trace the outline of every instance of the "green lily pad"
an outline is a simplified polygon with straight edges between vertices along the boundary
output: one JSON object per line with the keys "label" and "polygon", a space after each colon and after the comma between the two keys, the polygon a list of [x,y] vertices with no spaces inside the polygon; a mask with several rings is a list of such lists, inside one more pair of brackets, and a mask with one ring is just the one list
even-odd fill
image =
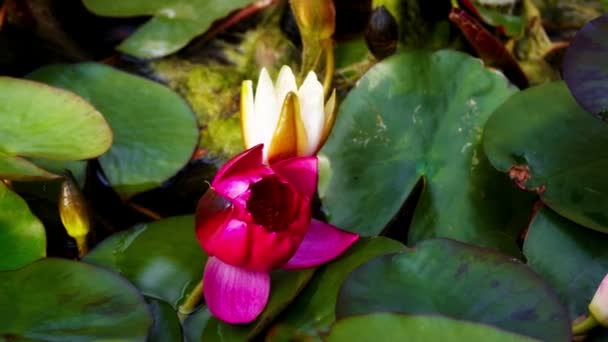
{"label": "green lily pad", "polygon": [[26,265],[37,259],[42,258],[46,255],[46,236],[44,227],[37,217],[32,214],[24,200],[5,186],[1,181],[0,183],[0,271],[16,269]]}
{"label": "green lily pad", "polygon": [[317,271],[309,284],[281,316],[277,324],[286,324],[295,328],[294,333],[301,331],[313,333],[318,330],[326,330],[335,319],[335,306],[340,286],[349,273],[364,262],[378,255],[397,252],[403,249],[404,245],[394,240],[382,237],[376,238],[362,238],[336,260],[324,266]]}
{"label": "green lily pad", "polygon": [[445,317],[435,316],[409,316],[401,314],[380,313],[366,315],[354,316],[340,320],[333,326],[327,338],[327,342],[360,341],[392,342],[397,341],[491,341],[496,342],[537,341],[530,338],[501,330],[487,325],[450,319]]}
{"label": "green lily pad", "polygon": [[181,326],[176,311],[166,302],[152,298],[147,298],[146,300],[153,317],[154,321],[148,337],[147,342],[159,342],[178,341],[182,341],[182,335]]}
{"label": "green lily pad", "polygon": [[2,272],[0,276],[0,339],[10,341],[90,341],[94,340],[133,341],[145,341],[152,321],[144,301],[135,288],[123,279],[103,269],[82,263],[67,260],[50,258],[38,261],[21,269]]}
{"label": "green lily pad", "polygon": [[252,3],[252,0],[227,0],[219,1],[197,0],[135,0],[123,1],[83,0],[84,5],[92,12],[100,16],[121,17],[152,16],[154,17],[142,26],[118,46],[118,51],[140,58],[156,58],[165,56],[175,52],[189,43],[192,39],[208,30],[214,21],[226,16],[231,12]]}
{"label": "green lily pad", "polygon": [[497,253],[447,239],[421,241],[414,249],[395,254],[376,257],[353,271],[342,285],[336,308],[336,317],[377,312],[398,312],[412,314],[436,314],[462,320],[482,323],[495,326],[501,329],[546,341],[571,341],[570,319],[567,311],[552,288],[528,267],[517,260]]}
{"label": "green lily pad", "polygon": [[488,163],[480,148],[482,130],[487,118],[507,98],[516,91],[502,76],[483,67],[480,61],[462,53],[451,51],[434,52],[412,52],[395,55],[374,66],[348,95],[341,106],[334,129],[322,152],[328,157],[331,176],[324,188],[322,201],[331,223],[364,236],[378,235],[397,213],[420,178],[424,177],[426,184],[411,227],[409,241],[414,242],[434,237],[448,237],[484,246],[498,248],[515,256],[519,253],[515,243],[517,232],[526,222],[525,217],[519,219],[527,202],[519,198],[512,200],[514,188],[505,177],[496,172]]}
{"label": "green lily pad", "polygon": [[608,244],[608,235],[584,229],[576,224],[561,217],[549,209],[543,208],[534,218],[529,228],[524,245],[524,253],[528,261],[528,265],[546,279],[556,290],[561,299],[568,307],[571,320],[588,313],[587,307],[603,277],[608,273],[608,252],[605,248]]}
{"label": "green lily pad", "polygon": [[177,308],[186,295],[202,280],[203,269],[207,258],[197,241],[194,229],[194,216],[180,216],[140,225],[112,236],[104,241],[87,255],[82,261],[108,268],[116,271],[133,283],[146,296],[162,300]]}
{"label": "green lily pad", "polygon": [[114,143],[109,151],[100,157],[101,166],[109,182],[121,196],[126,197],[154,188],[173,175],[185,165],[191,156],[198,142],[198,131],[195,117],[184,100],[171,90],[154,82],[99,64],[89,63],[70,65],[55,65],[42,68],[29,75],[31,78],[74,91],[93,103],[105,116],[114,132]]}
{"label": "green lily pad", "polygon": [[608,126],[599,124],[595,118],[587,114],[576,102],[563,82],[559,81],[528,89],[515,95],[505,102],[493,115],[487,123],[484,138],[484,146],[487,156],[494,167],[501,171],[510,173],[511,177],[521,186],[539,193],[544,203],[561,215],[581,225],[608,233],[608,178],[604,176],[604,170],[608,168],[608,150],[603,147],[608,146]]}
{"label": "green lily pad", "polygon": [[231,325],[214,318],[206,307],[191,315],[184,321],[184,328],[186,337],[186,341],[206,341],[237,342],[251,340],[273,321],[273,319],[282,312],[289,303],[296,297],[309,281],[316,270],[313,268],[294,271],[290,271],[278,270],[271,273],[271,288],[270,297],[267,306],[258,318],[252,323],[245,325]]}
{"label": "green lily pad", "polygon": [[59,160],[74,160],[94,158],[109,149],[112,142],[112,132],[104,118],[93,106],[74,93],[36,82],[6,77],[0,77],[0,134],[0,178],[23,180],[52,178],[56,176],[38,167],[31,162],[21,157],[35,157]]}

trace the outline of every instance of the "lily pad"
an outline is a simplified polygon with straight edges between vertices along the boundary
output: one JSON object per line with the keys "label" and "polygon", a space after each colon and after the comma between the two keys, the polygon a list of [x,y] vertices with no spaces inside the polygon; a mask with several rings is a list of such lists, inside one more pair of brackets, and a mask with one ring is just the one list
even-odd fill
{"label": "lily pad", "polygon": [[118,51],[140,58],[156,58],[165,56],[175,52],[189,43],[192,39],[208,30],[214,21],[226,16],[231,12],[252,3],[252,0],[227,0],[219,1],[197,0],[135,0],[123,1],[83,0],[84,5],[91,11],[99,16],[122,17],[153,16],[153,18],[142,26],[118,46]]}
{"label": "lily pad", "polygon": [[485,151],[492,165],[499,170],[508,173],[519,186],[539,193],[543,201],[551,208],[561,215],[581,225],[608,233],[608,179],[604,175],[604,170],[608,168],[608,150],[603,146],[608,146],[608,126],[600,124],[577,104],[564,83],[560,81],[547,84],[528,89],[513,96],[497,109],[486,125],[484,140]]}
{"label": "lily pad", "polygon": [[296,271],[289,271],[279,270],[271,273],[271,288],[270,297],[267,306],[258,318],[252,323],[245,325],[231,325],[218,320],[212,316],[206,307],[191,315],[184,321],[184,328],[187,341],[206,341],[237,342],[251,340],[265,328],[277,315],[281,313],[306,285],[312,277],[316,269],[310,268]]}
{"label": "lily pad", "polygon": [[318,330],[326,330],[335,319],[335,306],[340,286],[349,273],[364,262],[378,255],[401,251],[405,246],[397,241],[382,237],[375,238],[362,238],[336,260],[324,266],[317,271],[309,284],[281,316],[277,324],[286,324],[295,328],[294,332],[303,331],[314,333]]}
{"label": "lily pad", "polygon": [[159,342],[178,341],[182,341],[182,335],[181,326],[176,311],[167,303],[163,301],[151,298],[146,299],[154,320],[154,322],[148,337],[147,342]]}
{"label": "lily pad", "polygon": [[606,37],[608,33],[608,13],[589,22],[579,31],[571,42],[564,58],[563,77],[574,97],[582,107],[605,121],[608,120],[608,77],[608,41]]}
{"label": "lily pad", "polygon": [[0,339],[11,341],[89,341],[96,340],[145,341],[152,321],[145,302],[136,289],[123,279],[103,269],[82,263],[60,259],[49,258],[38,261],[19,270],[1,272],[0,278]]}
{"label": "lily pad", "polygon": [[51,178],[56,177],[22,157],[35,157],[59,160],[75,160],[93,158],[107,151],[112,143],[112,132],[104,118],[92,105],[74,93],[36,82],[0,76],[0,118],[2,122],[0,126],[0,178],[24,180]]}
{"label": "lily pad", "polygon": [[137,193],[156,187],[179,171],[189,160],[198,142],[198,132],[196,118],[184,100],[171,90],[154,82],[100,64],[88,63],[71,65],[54,65],[42,68],[29,75],[31,78],[74,91],[93,103],[104,115],[114,132],[114,143],[109,151],[100,157],[101,166],[109,182],[122,197],[129,197]]}
{"label": "lily pad", "polygon": [[534,218],[529,228],[524,245],[524,253],[528,261],[528,265],[542,276],[557,292],[563,302],[567,304],[571,320],[588,313],[587,307],[603,277],[608,273],[608,252],[605,248],[608,244],[608,235],[584,229],[576,224],[561,217],[549,209],[543,208]]}
{"label": "lily pad", "polygon": [[409,316],[401,314],[380,313],[366,315],[354,316],[340,320],[333,326],[327,338],[327,342],[360,341],[392,342],[397,341],[473,341],[513,342],[536,341],[530,338],[508,332],[486,325],[475,323],[455,320],[439,316]]}
{"label": "lily pad", "polygon": [[203,270],[207,258],[197,241],[194,231],[194,219],[192,215],[175,217],[137,226],[129,230],[114,235],[104,241],[86,256],[83,261],[108,268],[118,272],[140,289],[144,295],[165,301],[176,309],[186,295],[202,280]]}
{"label": "lily pad", "polygon": [[501,103],[516,91],[502,76],[484,68],[480,61],[462,53],[452,51],[412,52],[395,55],[374,66],[348,95],[341,106],[334,129],[322,152],[328,157],[331,175],[324,188],[322,202],[332,224],[365,236],[379,235],[397,213],[421,177],[427,181],[410,230],[410,242],[436,237],[448,237],[484,246],[497,248],[514,255],[519,254],[515,241],[516,231],[525,225],[525,219],[519,221],[517,215],[526,214],[526,201],[519,198],[511,200],[514,190],[506,178],[492,169],[480,148],[481,133],[487,118]]}
{"label": "lily pad", "polygon": [[44,227],[40,221],[31,213],[25,201],[20,197],[9,189],[0,181],[0,271],[16,269],[26,265],[46,255],[46,236]]}
{"label": "lily pad", "polygon": [[568,313],[552,288],[527,266],[515,259],[487,250],[446,239],[421,241],[414,249],[395,254],[376,257],[353,271],[342,285],[336,308],[336,316],[340,318],[350,315],[378,312],[398,312],[416,315],[423,314],[437,314],[456,319],[487,324],[501,329],[546,341],[571,341],[570,321]]}

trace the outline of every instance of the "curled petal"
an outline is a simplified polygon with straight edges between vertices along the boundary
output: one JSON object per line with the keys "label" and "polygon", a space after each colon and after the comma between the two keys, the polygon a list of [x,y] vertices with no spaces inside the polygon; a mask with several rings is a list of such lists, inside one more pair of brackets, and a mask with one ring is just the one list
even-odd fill
{"label": "curled petal", "polygon": [[316,157],[299,157],[297,158],[293,158],[276,163],[271,166],[276,173],[291,184],[299,193],[308,199],[313,197],[317,187],[318,173],[318,163]]}
{"label": "curled petal", "polygon": [[324,125],[322,134],[321,139],[314,154],[320,150],[325,143],[334,125],[336,117],[336,90],[334,89],[331,94],[325,105],[324,110]]}
{"label": "curled petal", "polygon": [[228,323],[234,324],[243,323],[248,323],[256,319],[266,306],[269,297],[270,289],[270,277],[268,273],[248,271],[225,263],[214,257],[210,257],[207,262],[204,273],[203,280],[203,285],[205,301],[209,309],[214,316]]}
{"label": "curled petal", "polygon": [[246,148],[250,148],[258,144],[263,143],[263,138],[259,133],[258,123],[255,118],[255,111],[253,90],[252,81],[248,80],[242,83],[241,90],[241,129],[244,142]]}
{"label": "curled petal", "polygon": [[267,150],[267,161],[271,164],[276,161],[286,159],[297,156],[298,151],[297,146],[298,140],[295,121],[299,111],[299,102],[296,94],[292,92],[287,94],[281,110],[281,113],[276,126],[270,145]]}
{"label": "curled petal", "polygon": [[318,220],[313,219],[304,239],[296,253],[287,263],[283,268],[290,269],[297,269],[317,266],[324,263],[332,260],[341,254],[360,237],[355,234],[343,231],[331,225]]}
{"label": "curled petal", "polygon": [[320,143],[323,131],[325,118],[324,113],[324,92],[323,85],[319,82],[315,73],[311,71],[307,76],[304,81],[298,92],[300,102],[301,116],[306,132],[308,144],[307,148],[302,155],[306,156],[313,155],[316,151]]}
{"label": "curled petal", "polygon": [[219,169],[212,183],[212,187],[217,187],[218,184],[233,176],[241,176],[264,166],[262,159],[263,145],[257,145],[245,151],[234,157]]}

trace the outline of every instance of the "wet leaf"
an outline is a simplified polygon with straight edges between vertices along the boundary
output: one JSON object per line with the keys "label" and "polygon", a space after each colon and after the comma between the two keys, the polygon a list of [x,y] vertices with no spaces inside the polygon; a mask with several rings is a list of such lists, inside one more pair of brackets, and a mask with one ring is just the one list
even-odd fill
{"label": "wet leaf", "polygon": [[508,184],[508,180],[494,171],[481,151],[480,142],[484,124],[491,112],[515,91],[502,76],[485,69],[478,60],[457,52],[442,51],[434,53],[421,52],[398,54],[383,61],[372,68],[349,94],[341,105],[333,131],[322,152],[329,159],[329,180],[323,180],[323,204],[331,223],[339,227],[367,236],[379,235],[399,210],[421,176],[425,179],[425,188],[415,213],[409,236],[410,242],[436,237],[448,237],[502,250],[517,256],[516,236],[525,223],[518,215],[527,215],[526,200],[516,197],[511,202],[514,187]]}
{"label": "wet leaf", "polygon": [[378,342],[407,341],[492,341],[497,342],[508,341],[512,342],[521,341],[537,341],[530,338],[501,330],[487,325],[456,320],[439,316],[411,316],[400,314],[380,313],[349,317],[338,321],[332,328],[327,338],[327,342],[358,341],[374,341]]}
{"label": "wet leaf", "polygon": [[286,324],[295,328],[294,333],[301,331],[313,333],[317,330],[326,330],[335,319],[335,306],[340,286],[349,273],[364,262],[378,255],[401,251],[404,247],[400,242],[382,237],[376,238],[365,238],[361,239],[336,260],[324,266],[317,271],[308,285],[283,314],[277,324]]}
{"label": "wet leaf", "polygon": [[194,216],[179,216],[137,226],[129,230],[114,235],[104,241],[88,254],[82,261],[108,268],[118,272],[141,290],[144,295],[165,301],[176,308],[190,291],[202,280],[203,268],[206,261],[206,256],[197,241],[194,231]]}
{"label": "wet leaf", "polygon": [[48,258],[38,261],[24,268],[0,273],[0,339],[6,340],[35,341],[89,341],[96,340],[145,341],[152,320],[143,299],[132,285],[113,273],[87,264],[61,259]]}
{"label": "wet leaf", "polygon": [[588,111],[604,120],[608,120],[608,75],[608,39],[608,13],[589,22],[579,31],[571,42],[565,56],[563,68],[563,77],[570,90],[579,104]]}
{"label": "wet leaf", "polygon": [[9,189],[0,181],[0,271],[15,269],[26,265],[46,255],[46,236],[44,228],[42,224],[30,211],[25,201],[20,197]]}
{"label": "wet leaf", "polygon": [[100,162],[106,177],[117,192],[124,197],[129,197],[137,193],[154,188],[179,171],[188,161],[194,150],[198,140],[198,131],[195,117],[183,99],[167,88],[151,81],[100,64],[90,63],[69,65],[55,65],[42,68],[29,75],[31,78],[74,91],[93,103],[103,114],[114,131],[114,143],[109,151],[100,157]]}
{"label": "wet leaf", "polygon": [[53,174],[41,169],[31,162],[21,157],[34,157],[61,160],[73,160],[93,158],[105,152],[112,143],[112,132],[104,118],[93,106],[74,93],[35,82],[7,77],[0,77],[0,134],[0,178],[17,179],[21,180],[53,178]]}
{"label": "wet leaf", "polygon": [[501,329],[547,341],[571,341],[570,322],[567,311],[549,285],[528,267],[515,259],[487,250],[445,239],[422,241],[413,249],[397,254],[380,256],[372,259],[353,271],[343,284],[339,294],[336,312],[338,319],[350,315],[377,312],[399,312],[416,315],[423,314],[436,314],[462,320],[482,323],[495,326]]}
{"label": "wet leaf", "polygon": [[193,1],[185,0],[133,0],[117,2],[110,2],[103,0],[83,0],[85,6],[94,13],[101,16],[120,17],[153,16],[151,20],[146,23],[118,46],[118,51],[140,58],[156,58],[165,56],[175,52],[189,43],[192,39],[208,30],[214,21],[226,16],[231,12],[252,3],[252,0],[227,0],[219,1],[197,0]]}
{"label": "wet leaf", "polygon": [[576,224],[561,217],[549,209],[544,207],[534,218],[529,228],[524,245],[524,253],[528,261],[528,265],[542,276],[557,292],[561,299],[568,307],[572,321],[582,315],[588,315],[587,307],[603,277],[608,273],[608,252],[605,247],[608,243],[608,236],[582,228]]}
{"label": "wet leaf", "polygon": [[492,165],[501,171],[507,172],[518,185],[529,190],[539,193],[544,203],[561,215],[581,225],[608,233],[608,178],[604,177],[604,171],[608,166],[608,151],[603,147],[608,145],[608,127],[600,124],[577,104],[563,82],[554,82],[525,90],[506,101],[489,119],[484,134],[484,148]]}

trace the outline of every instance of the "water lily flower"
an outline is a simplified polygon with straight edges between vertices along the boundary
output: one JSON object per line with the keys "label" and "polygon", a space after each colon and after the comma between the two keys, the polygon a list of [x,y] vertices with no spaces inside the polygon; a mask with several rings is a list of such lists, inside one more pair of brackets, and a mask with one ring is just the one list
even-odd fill
{"label": "water lily flower", "polygon": [[600,284],[593,298],[589,305],[589,310],[591,314],[596,321],[603,326],[608,326],[608,273],[603,279]]}
{"label": "water lily flower", "polygon": [[243,82],[241,96],[241,123],[244,142],[246,147],[250,148],[259,144],[264,144],[263,159],[266,163],[270,163],[297,156],[310,156],[315,155],[325,142],[333,126],[335,119],[335,90],[325,104],[324,102],[324,88],[313,71],[309,72],[301,86],[297,88],[295,76],[289,66],[283,66],[280,71],[276,83],[273,83],[266,69],[261,70],[254,97],[252,81],[248,80]]}
{"label": "water lily flower", "polygon": [[317,186],[317,157],[298,157],[282,160],[269,166],[263,163],[263,145],[258,145],[233,158],[219,170],[208,191],[199,202],[196,215],[196,232],[198,240],[209,257],[204,271],[203,282],[204,298],[209,309],[214,316],[228,323],[247,323],[253,321],[263,310],[268,300],[271,285],[269,271],[279,268],[294,269],[313,267],[334,259],[358,239],[358,235],[342,231],[326,223],[311,218],[310,202]]}

